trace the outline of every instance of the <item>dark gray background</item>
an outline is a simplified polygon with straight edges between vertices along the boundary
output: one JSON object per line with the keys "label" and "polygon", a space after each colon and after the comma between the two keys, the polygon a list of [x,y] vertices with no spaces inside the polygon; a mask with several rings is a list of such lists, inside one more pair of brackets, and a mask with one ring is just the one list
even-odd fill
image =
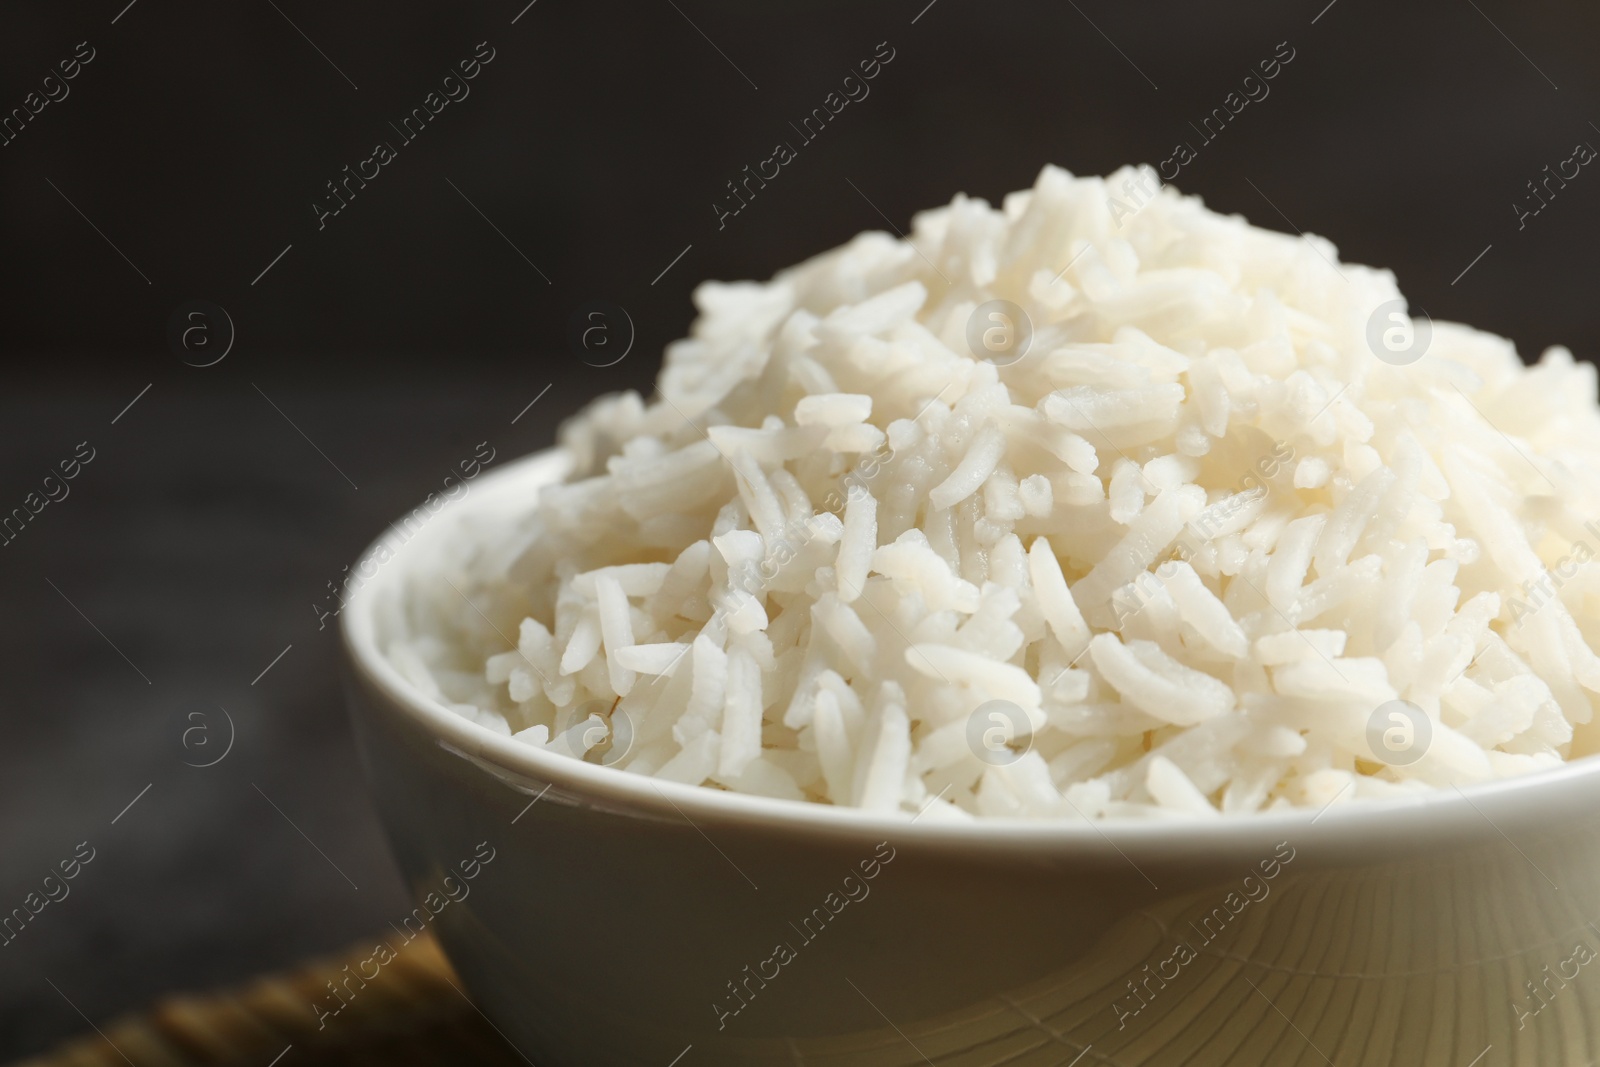
{"label": "dark gray background", "polygon": [[[1593,55],[1600,10],[1572,2],[1314,0],[1287,4],[974,3],[969,0],[744,5],[725,0],[423,4],[97,0],[0,11],[0,113],[11,109],[85,39],[97,56],[0,156],[6,387],[0,394],[0,511],[10,511],[82,440],[97,457],[0,555],[6,742],[0,748],[0,911],[9,911],[84,839],[98,855],[0,957],[0,1057],[23,1054],[87,1026],[72,1004],[97,1021],[171,991],[209,987],[348,943],[403,911],[404,896],[363,789],[339,695],[336,639],[311,606],[384,522],[419,499],[486,438],[502,459],[549,444],[558,419],[601,392],[650,383],[663,345],[686,330],[696,280],[759,277],[849,237],[965,192],[993,199],[1028,184],[1045,161],[1088,174],[1160,159],[1284,40],[1296,58],[1181,175],[1179,187],[1264,225],[1331,236],[1346,258],[1393,267],[1415,305],[1512,336],[1526,355],[1563,342],[1587,360],[1600,348],[1595,237],[1600,230],[1600,176],[1585,171],[1520,232],[1512,206],[1530,180],[1600,134]],[[322,231],[310,204],[482,40],[497,50],[463,102],[452,104]],[[743,213],[718,230],[712,202],[885,39],[896,58]],[[595,297],[626,307],[638,333],[631,355],[613,368],[585,367],[566,346],[573,309]],[[173,310],[195,298],[225,307],[238,333],[228,358],[207,369],[185,366],[166,339]],[[238,729],[229,757],[206,770],[194,725],[223,742],[222,707]]]}

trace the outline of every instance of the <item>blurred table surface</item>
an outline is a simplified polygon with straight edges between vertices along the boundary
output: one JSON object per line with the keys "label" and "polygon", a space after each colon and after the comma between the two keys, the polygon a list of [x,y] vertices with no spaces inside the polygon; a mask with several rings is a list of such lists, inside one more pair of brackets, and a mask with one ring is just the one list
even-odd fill
{"label": "blurred table surface", "polygon": [[[592,373],[582,388],[559,379],[530,409],[525,406],[551,382],[551,368],[531,365],[526,378],[491,382],[354,382],[306,388],[275,382],[268,361],[196,387],[186,378],[129,371],[122,387],[71,392],[12,391],[0,403],[0,515],[19,505],[84,441],[94,451],[60,500],[45,505],[0,551],[0,638],[8,681],[0,700],[8,730],[0,756],[0,910],[41,909],[0,950],[0,1062],[37,1053],[67,1036],[176,992],[214,989],[341,949],[410,908],[365,789],[341,697],[335,620],[318,629],[328,587],[389,520],[419,501],[486,439],[496,451],[495,465],[551,443],[557,422],[596,391]],[[62,863],[91,852],[72,880],[45,881]]]}

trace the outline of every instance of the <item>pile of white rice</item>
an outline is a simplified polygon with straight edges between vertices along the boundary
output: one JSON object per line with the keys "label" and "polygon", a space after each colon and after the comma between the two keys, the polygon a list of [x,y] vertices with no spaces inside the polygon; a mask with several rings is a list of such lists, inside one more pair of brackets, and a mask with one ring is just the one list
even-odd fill
{"label": "pile of white rice", "polygon": [[[1126,189],[1157,185],[1151,172],[1125,170],[1102,181],[1046,167],[1031,190],[1008,195],[1001,210],[967,196],[916,217],[908,241],[872,232],[762,283],[703,284],[691,338],[670,345],[654,401],[629,393],[598,400],[562,431],[577,472],[531,501],[512,545],[421,594],[433,629],[388,648],[409,679],[465,716],[534,747],[676,782],[937,819],[1235,814],[1409,794],[1545,769],[1597,748],[1591,694],[1600,692],[1597,525],[1600,514],[1600,422],[1594,369],[1557,347],[1526,369],[1506,339],[1438,322],[1424,358],[1404,367],[1377,358],[1368,340],[1369,317],[1400,295],[1391,273],[1339,262],[1330,242],[1260,230],[1165,188],[1130,212]],[[996,298],[1019,304],[1033,324],[1029,352],[1005,367],[968,344],[973,309]],[[1389,763],[1370,743],[1374,712],[1401,699],[1429,718],[1427,750],[1412,763]],[[997,759],[988,746],[996,707],[1020,718]]]}

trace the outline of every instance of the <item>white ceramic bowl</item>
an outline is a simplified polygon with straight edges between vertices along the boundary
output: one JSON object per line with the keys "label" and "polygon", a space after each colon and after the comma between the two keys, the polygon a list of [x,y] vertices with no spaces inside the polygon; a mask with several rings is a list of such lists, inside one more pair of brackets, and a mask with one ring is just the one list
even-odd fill
{"label": "white ceramic bowl", "polygon": [[507,524],[565,469],[565,457],[549,451],[484,476],[401,546],[350,599],[342,617],[354,721],[368,776],[399,863],[420,905],[407,927],[435,930],[475,1002],[525,1056],[542,1067],[656,1067],[746,1064],[828,1067],[1224,1064],[1589,1065],[1600,1052],[1600,763],[1384,805],[1337,804],[1324,812],[1162,822],[935,824],[672,784],[544,753],[475,724],[422,695],[381,653],[416,617],[410,585]]}

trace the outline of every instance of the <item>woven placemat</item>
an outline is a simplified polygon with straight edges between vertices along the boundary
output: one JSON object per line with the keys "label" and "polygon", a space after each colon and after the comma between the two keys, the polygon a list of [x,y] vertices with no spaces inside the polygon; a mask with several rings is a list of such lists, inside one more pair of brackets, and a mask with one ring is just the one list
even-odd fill
{"label": "woven placemat", "polygon": [[436,942],[426,934],[403,946],[370,982],[357,989],[338,1014],[319,1019],[315,1005],[338,1005],[327,984],[356,971],[375,954],[371,941],[341,955],[316,960],[290,972],[266,976],[238,989],[164,999],[147,1013],[121,1017],[38,1058],[22,1061],[13,1067],[194,1067],[201,1065],[300,1067],[355,1064],[392,1065],[474,1064],[526,1066],[526,1061],[510,1048],[468,998]]}

